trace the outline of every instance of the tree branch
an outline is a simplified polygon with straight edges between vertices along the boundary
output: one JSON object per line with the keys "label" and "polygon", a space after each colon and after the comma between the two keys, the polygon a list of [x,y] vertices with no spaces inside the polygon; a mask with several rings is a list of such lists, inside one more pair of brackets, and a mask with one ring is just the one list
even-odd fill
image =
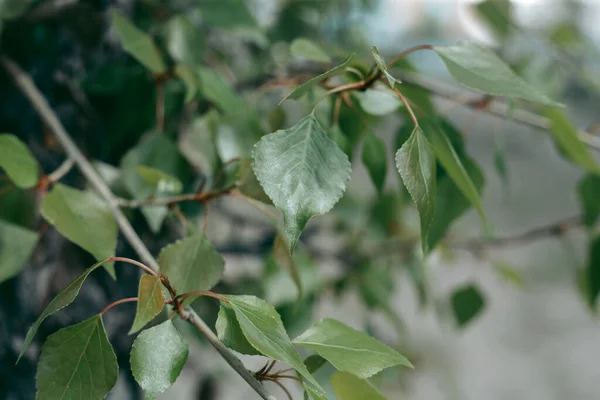
{"label": "tree branch", "polygon": [[[84,176],[92,186],[108,204],[122,233],[137,253],[143,263],[155,271],[159,270],[158,262],[151,254],[119,207],[118,200],[68,134],[46,100],[37,88],[29,75],[10,59],[5,56],[0,56],[0,62],[10,74],[18,87],[29,100],[47,126],[51,129],[69,157],[74,161]],[[217,337],[214,333],[192,309],[185,309],[181,314],[182,318],[190,323],[198,329],[236,372],[265,400],[276,400],[261,383],[256,380],[243,364]]]}

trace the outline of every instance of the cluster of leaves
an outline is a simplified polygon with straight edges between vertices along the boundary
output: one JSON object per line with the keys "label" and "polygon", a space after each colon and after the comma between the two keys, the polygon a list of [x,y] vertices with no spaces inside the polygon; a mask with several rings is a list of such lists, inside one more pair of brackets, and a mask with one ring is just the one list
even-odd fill
{"label": "cluster of leaves", "polygon": [[[192,201],[204,204],[222,195],[235,194],[270,212],[271,204],[281,212],[282,224],[274,217],[277,238],[269,262],[288,266],[300,301],[317,289],[308,276],[314,273],[299,267],[305,254],[297,249],[301,234],[310,219],[335,209],[351,232],[355,226],[350,201],[344,197],[354,164],[359,158],[366,168],[378,195],[372,218],[383,226],[374,236],[392,238],[398,235],[397,205],[413,205],[420,217],[420,239],[410,242],[420,247],[423,257],[414,255],[413,264],[419,263],[441,242],[452,222],[472,207],[479,213],[485,231],[489,231],[480,198],[484,182],[482,171],[467,153],[461,133],[438,112],[424,88],[402,83],[397,72],[413,68],[403,58],[414,51],[427,50],[437,53],[456,82],[486,95],[537,104],[548,118],[553,139],[563,156],[589,172],[579,186],[586,225],[592,227],[600,215],[596,199],[600,189],[599,168],[559,105],[524,80],[490,50],[470,41],[448,46],[417,46],[387,62],[375,46],[365,59],[344,52],[341,63],[332,67],[332,52],[303,37],[286,44],[286,56],[313,63],[323,71],[290,90],[268,116],[271,133],[267,133],[259,113],[232,87],[221,73],[205,66],[203,34],[184,12],[165,21],[161,43],[116,11],[111,14],[112,28],[124,50],[148,70],[156,86],[158,106],[156,129],[126,153],[117,169],[101,163],[96,164],[114,190],[129,198],[120,205],[139,208],[150,229],[157,234],[179,201]],[[221,342],[241,354],[262,355],[289,365],[297,372],[308,399],[326,399],[327,393],[312,374],[327,361],[338,370],[330,379],[338,399],[385,398],[368,378],[387,368],[412,364],[394,349],[333,319],[324,319],[291,340],[281,315],[272,304],[256,296],[218,294],[209,291],[222,280],[224,261],[203,233],[190,226],[190,235],[165,247],[159,255],[159,271],[148,270],[140,279],[137,299],[137,311],[129,334],[137,333],[130,359],[132,373],[150,400],[171,387],[186,362],[189,347],[169,318],[147,329],[166,306],[176,315],[185,316],[184,308],[200,297],[212,297],[221,301],[215,329]],[[12,134],[0,134],[0,166],[19,189],[37,188],[44,196],[40,204],[41,216],[66,238],[90,253],[98,260],[54,298],[28,332],[20,357],[27,349],[44,319],[73,302],[88,275],[101,266],[115,279],[114,261],[136,262],[115,257],[118,229],[109,204],[92,192],[79,190],[40,176],[38,164],[25,145]],[[116,384],[119,369],[102,321],[103,314],[119,301],[85,321],[60,330],[48,338],[42,349],[36,380],[39,399],[72,397],[103,398]],[[18,274],[35,247],[39,234],[10,221],[0,220],[0,248],[12,248],[11,252],[0,252],[0,282]],[[189,135],[178,145],[165,133],[164,98],[158,94],[175,81],[185,87],[184,102],[205,104],[206,109],[189,123]],[[223,7],[220,2],[209,2],[201,7],[203,19],[218,28],[242,32],[249,41],[264,47],[267,40],[241,0]],[[385,293],[391,293],[390,276],[361,254],[361,263],[344,278],[354,279],[368,307],[388,309]],[[387,144],[370,129],[380,118],[400,112],[405,122],[397,133],[394,151],[398,175],[407,195],[388,192]],[[450,300],[458,326],[466,325],[483,310],[485,299],[475,284],[469,284],[455,291]],[[600,237],[592,241],[589,267],[582,279],[591,306],[600,294]],[[284,100],[294,100],[308,114],[288,128]],[[190,164],[212,180],[211,189],[180,195],[196,184]],[[410,272],[423,298],[427,296],[423,269],[413,265]],[[481,14],[490,15],[489,4],[503,2],[487,1],[480,6]],[[297,348],[314,352],[303,361]],[[260,379],[271,379],[264,369],[255,375]],[[509,28],[494,25],[501,36]],[[277,272],[266,278],[277,281]]]}

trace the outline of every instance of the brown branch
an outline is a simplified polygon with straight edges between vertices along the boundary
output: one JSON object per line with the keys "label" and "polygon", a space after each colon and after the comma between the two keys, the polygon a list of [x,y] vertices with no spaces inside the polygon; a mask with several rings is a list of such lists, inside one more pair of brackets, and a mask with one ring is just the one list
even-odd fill
{"label": "brown branch", "polygon": [[425,44],[426,45],[421,45],[415,46],[404,51],[399,54],[393,59],[389,62],[387,64],[388,67],[392,67],[395,63],[399,61],[408,55],[416,51],[423,50],[429,50],[433,49],[433,46]]}
{"label": "brown branch", "polygon": [[[0,62],[9,73],[18,87],[29,100],[41,118],[51,130],[63,147],[68,156],[74,160],[84,176],[91,185],[108,204],[121,231],[132,247],[138,254],[143,263],[155,271],[159,270],[158,262],[151,254],[119,207],[119,201],[76,145],[28,74],[21,70],[19,66],[5,56],[0,56]],[[192,309],[185,309],[179,314],[182,318],[190,323],[200,331],[227,362],[252,388],[258,394],[265,400],[276,400],[262,384],[256,380],[243,364],[217,337],[214,333]]]}
{"label": "brown branch", "polygon": [[114,307],[120,304],[130,302],[138,301],[138,297],[132,297],[128,298],[124,298],[116,301],[108,305],[98,313],[101,316],[109,310]]}

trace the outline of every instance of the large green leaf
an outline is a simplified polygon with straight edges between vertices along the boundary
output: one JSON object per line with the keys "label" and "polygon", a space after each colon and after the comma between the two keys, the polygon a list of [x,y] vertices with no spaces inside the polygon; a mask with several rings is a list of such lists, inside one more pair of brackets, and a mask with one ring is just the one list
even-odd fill
{"label": "large green leaf", "polygon": [[139,62],[152,72],[158,74],[164,73],[167,69],[162,56],[158,50],[151,37],[147,34],[140,30],[125,17],[116,11],[112,11],[111,16],[111,21],[120,40],[124,50],[135,58]]}
{"label": "large green leaf", "polygon": [[301,85],[297,87],[290,93],[281,100],[279,104],[281,104],[289,98],[294,99],[298,99],[305,95],[311,88],[325,79],[331,76],[342,73],[351,61],[355,54],[353,53],[341,64],[309,80]]}
{"label": "large green leaf", "polygon": [[196,291],[202,291],[210,289],[219,282],[223,274],[224,266],[224,261],[205,236],[201,234],[196,234],[177,241],[164,247],[161,252],[158,260],[161,273],[167,276],[174,289],[180,294]]}
{"label": "large green leaf", "polygon": [[427,235],[435,213],[436,177],[435,155],[431,145],[420,128],[416,126],[409,138],[396,153],[396,165],[405,186],[418,209],[420,218],[422,244],[423,252],[425,255],[429,251]]}
{"label": "large green leaf", "polygon": [[39,236],[37,232],[0,220],[0,283],[17,275],[25,265],[29,259],[37,243]]}
{"label": "large green leaf", "polygon": [[368,89],[364,91],[358,92],[355,95],[358,99],[360,106],[366,113],[377,116],[384,116],[393,113],[401,106],[401,102],[396,94],[388,88],[375,88],[373,89]]}
{"label": "large green leaf", "polygon": [[25,144],[20,141],[17,137],[11,134],[0,134],[0,168],[4,169],[9,178],[13,181],[15,185],[21,188],[31,188],[37,184],[39,176],[37,162]]}
{"label": "large green leaf", "polygon": [[[41,214],[59,232],[68,239],[90,253],[99,261],[114,256],[117,244],[118,228],[110,207],[93,193],[77,190],[61,184],[56,184],[50,193],[45,196],[41,203]],[[114,264],[104,264],[108,272],[115,278]]]}
{"label": "large green leaf", "polygon": [[188,346],[170,320],[168,320],[159,325],[145,330],[139,334],[133,344],[130,357],[131,370],[135,379],[144,391],[146,399],[152,400],[165,391],[176,381],[188,358]]}
{"label": "large green leaf", "polygon": [[396,82],[401,83],[398,79],[394,78],[390,73],[387,68],[386,62],[376,46],[372,46],[371,53],[375,61],[378,68],[384,74],[390,85],[393,88]]}
{"label": "large green leaf", "polygon": [[343,194],[351,173],[351,166],[347,157],[329,137],[313,115],[308,115],[291,128],[266,135],[261,141],[256,144],[253,153],[253,169],[266,194],[270,197],[276,207],[283,213],[285,235],[292,252],[301,233],[308,220],[316,215],[321,215],[329,211]]}
{"label": "large green leaf", "polygon": [[167,49],[170,55],[176,62],[193,66],[201,64],[202,62],[205,46],[203,33],[184,15],[178,15],[171,18],[166,25],[166,43]]}
{"label": "large green leaf", "polygon": [[339,370],[351,373],[361,378],[367,378],[386,368],[399,365],[412,367],[411,363],[403,356],[386,345],[363,333],[353,329],[334,319],[324,319],[314,325],[294,340],[293,343],[313,351],[320,355],[328,361]]}
{"label": "large green leaf", "polygon": [[48,337],[42,348],[36,376],[37,399],[51,400],[78,399],[100,400],[105,398],[108,393],[116,383],[118,375],[118,366],[116,357],[107,336],[101,316],[97,315],[75,325],[64,328]]}
{"label": "large green leaf", "polygon": [[22,348],[17,361],[18,362],[32,341],[41,323],[49,316],[71,304],[78,294],[80,289],[88,275],[97,268],[102,265],[102,261],[88,268],[83,273],[60,292],[56,296],[48,305],[27,332]]}
{"label": "large green leaf", "polygon": [[365,165],[373,183],[380,194],[383,191],[387,172],[387,153],[385,143],[380,138],[370,132],[365,138],[363,142],[362,155],[362,163]]}
{"label": "large green leaf", "polygon": [[290,46],[290,50],[291,54],[305,58],[314,61],[320,62],[327,63],[331,62],[331,59],[319,45],[307,39],[303,38],[298,38],[293,41]]}
{"label": "large green leaf", "polygon": [[587,174],[578,184],[578,191],[582,212],[582,220],[587,227],[592,227],[600,216],[600,176],[593,174]]}
{"label": "large green leaf", "polygon": [[446,172],[463,194],[476,208],[484,224],[487,229],[487,223],[480,200],[478,191],[466,170],[461,160],[445,132],[441,128],[438,124],[431,120],[423,119],[421,123],[422,128],[428,137],[432,145],[435,154],[438,160]]}
{"label": "large green leaf", "polygon": [[241,328],[236,316],[235,312],[232,308],[221,305],[217,320],[215,326],[219,339],[228,347],[242,354],[251,355],[261,355],[261,353],[252,346],[248,341]]}
{"label": "large green leaf", "polygon": [[498,57],[490,50],[478,44],[468,41],[464,41],[452,46],[436,46],[432,49],[441,57],[452,77],[465,86],[491,95],[517,98],[552,106],[561,106],[545,95],[540,93],[515,73]]}
{"label": "large green leaf", "polygon": [[585,290],[588,296],[589,305],[592,309],[596,309],[596,304],[598,297],[600,294],[600,237],[597,237],[592,240],[589,246],[589,252],[588,263],[585,275],[585,286],[587,290]]}
{"label": "large green leaf", "polygon": [[483,296],[475,285],[470,284],[456,290],[452,295],[451,300],[455,318],[460,327],[464,327],[483,311],[485,304],[485,300]]}
{"label": "large green leaf", "polygon": [[568,158],[580,166],[594,173],[600,174],[600,170],[597,164],[586,145],[580,139],[576,129],[561,110],[554,108],[547,108],[546,115],[550,123],[550,130],[558,147],[563,153]]}
{"label": "large green leaf", "polygon": [[356,376],[346,372],[335,372],[331,378],[331,383],[336,394],[339,400],[387,400],[387,398],[374,386],[368,381],[357,377]]}
{"label": "large green leaf", "polygon": [[137,332],[158,315],[162,309],[166,300],[162,288],[162,284],[159,277],[144,274],[141,278],[139,283],[136,315],[129,333],[130,334]]}
{"label": "large green leaf", "polygon": [[222,306],[229,307],[234,311],[242,331],[247,340],[254,348],[267,357],[286,363],[298,371],[308,382],[314,386],[316,391],[323,391],[319,384],[309,372],[294,348],[285,330],[280,316],[272,305],[263,300],[253,296],[242,296],[226,295],[228,303],[221,302]]}

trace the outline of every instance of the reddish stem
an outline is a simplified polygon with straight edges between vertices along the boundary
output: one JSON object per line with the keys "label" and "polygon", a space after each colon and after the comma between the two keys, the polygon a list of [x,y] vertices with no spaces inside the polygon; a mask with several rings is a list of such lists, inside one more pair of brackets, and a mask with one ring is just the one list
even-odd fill
{"label": "reddish stem", "polygon": [[120,304],[130,302],[138,301],[138,297],[129,297],[131,298],[126,298],[118,300],[106,306],[99,314],[101,316],[106,312],[112,308]]}
{"label": "reddish stem", "polygon": [[223,296],[213,292],[209,291],[193,291],[195,292],[191,292],[185,293],[175,296],[174,300],[178,302],[180,302],[186,298],[194,296],[202,296],[211,297],[229,304],[229,300]]}
{"label": "reddish stem", "polygon": [[433,45],[429,45],[425,44],[427,45],[420,45],[412,47],[402,52],[389,62],[387,64],[388,67],[390,67],[394,64],[402,59],[408,55],[414,52],[421,50],[433,50]]}
{"label": "reddish stem", "polygon": [[394,87],[393,89],[395,92],[399,97],[406,107],[415,125],[415,127],[419,127],[419,124],[417,119],[408,101],[405,97],[398,89]]}
{"label": "reddish stem", "polygon": [[108,262],[117,261],[128,263],[137,266],[153,276],[158,276],[158,274],[154,271],[145,265],[135,260],[127,258],[121,257],[110,257],[104,262]]}

